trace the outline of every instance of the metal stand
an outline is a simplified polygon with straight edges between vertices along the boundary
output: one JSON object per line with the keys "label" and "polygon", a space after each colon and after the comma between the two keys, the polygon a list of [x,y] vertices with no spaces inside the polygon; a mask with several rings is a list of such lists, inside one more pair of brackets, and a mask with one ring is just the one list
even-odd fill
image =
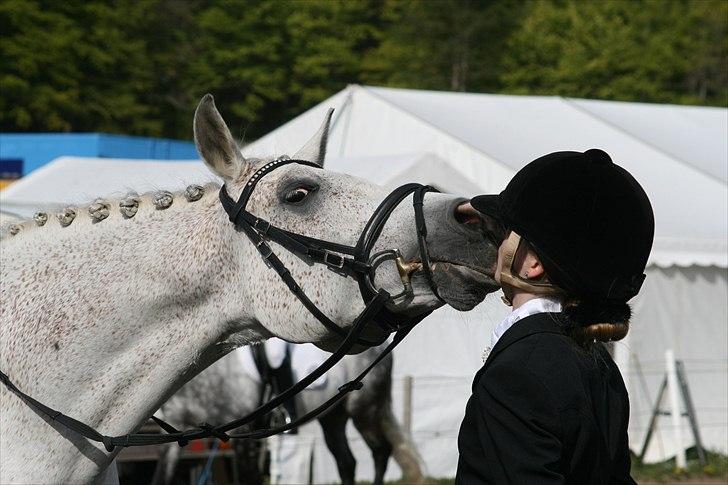
{"label": "metal stand", "polygon": [[[658,416],[671,416],[679,422],[680,417],[687,417],[691,428],[700,465],[705,466],[707,462],[701,439],[696,415],[685,374],[683,361],[674,360],[671,351],[667,351],[668,369],[661,383],[652,413],[645,438],[639,456],[641,462],[644,458],[645,454],[656,427]],[[679,412],[677,398],[673,399],[672,411],[661,411],[661,405],[670,380],[676,389],[671,389],[671,393],[676,396],[679,392],[686,412]],[[681,453],[677,453],[677,466],[680,468],[684,467],[684,449]],[[678,447],[682,448],[682,443],[678,440]],[[680,437],[679,428],[676,434]],[[670,373],[674,368],[674,374]],[[683,459],[679,460],[682,454]]]}
{"label": "metal stand", "polygon": [[412,440],[412,405],[413,383],[413,376],[409,375],[404,377],[404,391],[403,414],[402,422],[404,431],[409,439]]}

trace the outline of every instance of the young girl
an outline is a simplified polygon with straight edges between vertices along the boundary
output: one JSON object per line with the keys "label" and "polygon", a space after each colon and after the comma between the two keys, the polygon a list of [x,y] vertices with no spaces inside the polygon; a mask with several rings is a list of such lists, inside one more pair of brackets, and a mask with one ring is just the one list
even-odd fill
{"label": "young girl", "polygon": [[550,483],[587,484],[635,483],[630,476],[630,458],[627,435],[629,406],[627,392],[619,371],[602,343],[621,339],[627,334],[630,309],[626,302],[638,293],[653,240],[654,219],[649,199],[635,179],[600,150],[593,149],[585,152],[556,152],[537,159],[519,171],[501,194],[478,196],[459,209],[463,214],[479,211],[491,236],[501,242],[496,277],[513,312],[493,330],[484,367],[476,374],[459,435],[460,455],[456,483],[462,485],[493,483],[543,484]]}

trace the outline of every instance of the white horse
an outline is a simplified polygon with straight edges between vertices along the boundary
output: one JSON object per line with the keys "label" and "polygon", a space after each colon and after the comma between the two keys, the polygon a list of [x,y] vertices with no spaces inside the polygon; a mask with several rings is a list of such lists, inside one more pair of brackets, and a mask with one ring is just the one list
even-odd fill
{"label": "white horse", "polygon": [[[86,207],[69,208],[60,214],[39,214],[34,218],[5,228],[0,255],[0,368],[20,389],[45,404],[112,436],[134,432],[184,383],[232,349],[275,336],[294,342],[312,342],[329,350],[341,340],[312,317],[272,270],[268,269],[249,240],[235,230],[218,199],[219,186],[211,185],[174,194],[164,192],[115,200],[99,200]],[[353,245],[370,215],[385,195],[381,188],[358,179],[292,163],[264,176],[253,193],[248,210],[292,232]],[[116,479],[115,467],[109,467],[120,448],[108,453],[102,445],[86,440],[36,411],[0,384],[0,483],[80,483]],[[441,261],[433,270],[443,300],[460,309],[473,308],[491,288],[495,252],[475,225],[460,223],[453,214],[459,200],[449,195],[427,195],[425,211],[432,261]],[[266,161],[244,159],[209,94],[201,100],[194,117],[195,144],[208,167],[224,180],[228,195],[236,200],[252,173]],[[273,243],[273,247],[315,303],[335,321],[348,326],[364,307],[356,282],[305,262]],[[418,255],[413,211],[404,203],[393,214],[376,247],[400,249],[409,260]],[[422,275],[413,275],[414,298],[390,308],[412,316],[441,306]],[[328,122],[295,158],[323,162]],[[378,273],[377,284],[394,292],[401,286],[394,268]],[[378,325],[371,325],[364,337],[381,340],[384,336]],[[477,243],[478,251],[466,250]]]}
{"label": "white horse", "polygon": [[[399,425],[392,408],[392,358],[391,353],[381,361],[364,380],[364,385],[360,391],[347,395],[342,402],[319,419],[326,444],[336,461],[342,485],[354,485],[356,460],[349,447],[346,431],[346,425],[350,417],[372,453],[375,469],[373,485],[381,485],[391,454],[403,472],[403,480],[409,484],[423,483],[423,477],[418,453]],[[178,429],[191,428],[202,422],[217,424],[227,422],[251,412],[257,407],[261,399],[262,384],[243,366],[241,353],[251,351],[247,348],[237,350],[216,362],[184,386],[164,404],[158,415]],[[352,379],[375,360],[385,345],[348,357],[325,374],[323,385],[314,386],[296,396],[296,404],[301,415],[315,409],[336,393],[339,387]],[[171,484],[182,448],[175,443],[167,445],[158,462],[153,484]]]}

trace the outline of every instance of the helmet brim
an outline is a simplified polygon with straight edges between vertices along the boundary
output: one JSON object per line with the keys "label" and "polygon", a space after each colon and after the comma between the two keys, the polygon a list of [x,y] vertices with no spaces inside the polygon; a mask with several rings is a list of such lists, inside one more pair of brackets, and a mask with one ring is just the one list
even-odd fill
{"label": "helmet brim", "polygon": [[470,200],[470,203],[474,209],[481,213],[491,217],[502,223],[503,223],[503,215],[501,209],[500,194],[487,194],[485,195],[481,195],[474,197]]}

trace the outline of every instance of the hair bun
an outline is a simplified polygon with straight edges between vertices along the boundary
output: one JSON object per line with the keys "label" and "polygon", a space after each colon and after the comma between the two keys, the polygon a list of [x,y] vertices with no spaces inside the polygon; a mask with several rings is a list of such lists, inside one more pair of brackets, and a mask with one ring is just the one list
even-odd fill
{"label": "hair bun", "polygon": [[603,342],[615,341],[623,339],[629,331],[629,321],[631,317],[631,310],[627,302],[602,301],[604,302],[572,301],[564,305],[563,312],[571,325],[570,329],[574,338],[580,341],[587,342],[597,340]]}
{"label": "hair bun", "polygon": [[586,327],[581,327],[575,332],[583,341],[597,341],[604,342],[617,341],[622,339],[627,335],[629,328],[628,322],[621,322],[617,323],[602,323],[592,324]]}

